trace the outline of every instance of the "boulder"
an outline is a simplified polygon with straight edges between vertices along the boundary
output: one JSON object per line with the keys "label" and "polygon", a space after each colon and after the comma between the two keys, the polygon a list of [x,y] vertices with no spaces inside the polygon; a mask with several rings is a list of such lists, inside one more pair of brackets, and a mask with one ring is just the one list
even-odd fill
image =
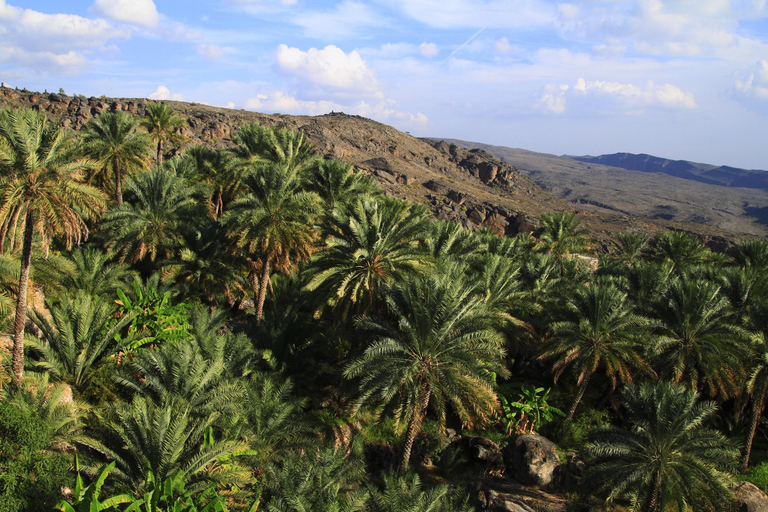
{"label": "boulder", "polygon": [[493,461],[500,452],[500,449],[499,445],[489,439],[481,437],[465,437],[462,439],[466,442],[466,446],[468,453],[472,459],[477,462],[486,462]]}
{"label": "boulder", "polygon": [[735,493],[735,500],[738,512],[768,512],[768,495],[752,483],[748,482],[741,482],[736,486]]}
{"label": "boulder", "polygon": [[444,195],[448,193],[449,189],[444,185],[433,180],[430,180],[422,184],[424,187],[438,194]]}
{"label": "boulder", "polygon": [[536,485],[542,487],[548,485],[552,480],[555,469],[560,463],[556,450],[556,445],[551,441],[541,436],[533,434],[525,434],[517,437],[514,443],[508,446],[504,453],[504,462],[509,476],[522,483]]}

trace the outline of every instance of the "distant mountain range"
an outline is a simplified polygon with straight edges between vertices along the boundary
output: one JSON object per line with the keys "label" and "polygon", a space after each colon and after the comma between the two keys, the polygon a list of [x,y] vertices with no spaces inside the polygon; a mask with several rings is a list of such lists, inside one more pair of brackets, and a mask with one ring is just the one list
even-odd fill
{"label": "distant mountain range", "polygon": [[768,237],[768,172],[673,160],[642,154],[619,153],[599,156],[560,156],[501,146],[457,140],[446,141],[466,149],[478,148],[515,167],[557,198],[567,201],[581,211],[601,212],[692,224],[703,224],[732,232]]}
{"label": "distant mountain range", "polygon": [[749,170],[725,166],[717,166],[681,160],[671,160],[646,154],[617,153],[608,155],[592,156],[567,156],[578,161],[604,165],[628,170],[666,174],[675,177],[699,182],[712,185],[768,190],[768,172],[760,170]]}

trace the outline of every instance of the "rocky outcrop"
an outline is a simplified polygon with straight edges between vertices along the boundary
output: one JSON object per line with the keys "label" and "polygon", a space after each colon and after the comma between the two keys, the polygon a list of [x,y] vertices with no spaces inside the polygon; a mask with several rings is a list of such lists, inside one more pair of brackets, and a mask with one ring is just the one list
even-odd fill
{"label": "rocky outcrop", "polygon": [[768,495],[752,483],[748,482],[740,482],[736,487],[734,494],[738,512],[768,512]]}
{"label": "rocky outcrop", "polygon": [[525,434],[517,437],[514,442],[508,446],[504,452],[504,461],[508,476],[522,483],[544,487],[552,481],[555,470],[560,463],[555,444],[551,441],[541,436],[533,434]]}

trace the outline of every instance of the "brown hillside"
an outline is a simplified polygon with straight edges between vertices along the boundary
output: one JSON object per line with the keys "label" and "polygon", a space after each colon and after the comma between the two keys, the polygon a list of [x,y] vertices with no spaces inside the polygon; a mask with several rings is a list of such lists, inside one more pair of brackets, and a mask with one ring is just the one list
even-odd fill
{"label": "brown hillside", "polygon": [[[218,147],[231,146],[231,135],[238,126],[250,122],[302,131],[316,146],[321,154],[353,164],[363,172],[375,177],[387,193],[393,196],[428,204],[438,218],[456,221],[471,229],[487,227],[499,233],[514,234],[520,231],[532,231],[540,214],[546,211],[578,210],[585,225],[598,240],[605,240],[618,231],[632,229],[652,232],[662,229],[685,229],[710,239],[731,240],[741,236],[705,225],[673,223],[662,219],[651,219],[615,212],[596,211],[569,204],[544,190],[516,168],[481,150],[468,150],[446,142],[422,140],[370,119],[338,113],[316,116],[270,115],[181,102],[167,101],[188,122],[183,131],[190,144],[203,143]],[[28,107],[43,111],[52,119],[57,119],[64,127],[77,130],[102,111],[121,110],[142,117],[146,104],[153,100],[73,97],[61,94],[38,93],[2,87],[0,91],[0,107]]]}

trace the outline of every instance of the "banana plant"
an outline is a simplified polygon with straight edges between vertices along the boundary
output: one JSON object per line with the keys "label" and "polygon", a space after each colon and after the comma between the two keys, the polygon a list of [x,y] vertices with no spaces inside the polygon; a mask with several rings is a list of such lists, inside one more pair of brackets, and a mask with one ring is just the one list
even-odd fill
{"label": "banana plant", "polygon": [[132,497],[126,494],[122,494],[110,497],[103,501],[99,501],[101,489],[109,473],[115,466],[115,461],[103,468],[98,477],[91,483],[87,486],[85,486],[79,471],[79,465],[77,457],[75,457],[75,469],[77,473],[75,487],[73,493],[73,502],[71,503],[65,500],[60,501],[57,505],[56,510],[63,512],[91,512],[114,511],[120,510],[116,507],[121,504],[132,502]]}
{"label": "banana plant", "polygon": [[498,396],[502,411],[499,420],[508,436],[513,433],[522,434],[529,434],[534,432],[545,423],[553,421],[556,415],[564,417],[566,413],[548,404],[548,399],[551,388],[538,387],[527,383],[508,383],[501,385],[496,385]]}

